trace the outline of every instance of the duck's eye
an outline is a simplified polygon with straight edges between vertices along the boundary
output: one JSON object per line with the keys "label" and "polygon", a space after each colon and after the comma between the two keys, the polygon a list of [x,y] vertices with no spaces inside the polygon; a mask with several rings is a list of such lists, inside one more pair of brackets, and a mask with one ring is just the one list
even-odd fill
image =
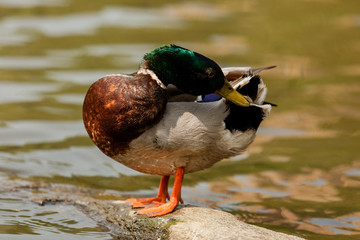
{"label": "duck's eye", "polygon": [[211,78],[215,77],[216,73],[216,71],[212,68],[208,68],[206,71],[207,74],[209,78]]}

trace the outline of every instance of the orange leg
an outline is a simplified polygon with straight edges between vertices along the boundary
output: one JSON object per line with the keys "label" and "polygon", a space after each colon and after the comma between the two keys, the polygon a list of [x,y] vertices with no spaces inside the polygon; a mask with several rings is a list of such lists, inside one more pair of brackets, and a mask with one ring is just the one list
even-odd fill
{"label": "orange leg", "polygon": [[148,216],[148,217],[152,217],[161,216],[166,214],[172,212],[179,202],[183,203],[183,201],[181,198],[181,189],[184,173],[184,168],[180,167],[181,168],[178,168],[175,174],[175,179],[173,188],[172,193],[170,199],[170,201],[166,203],[164,202],[155,207],[151,207],[143,209],[138,212],[138,214],[144,214]]}
{"label": "orange leg", "polygon": [[141,207],[149,207],[159,205],[166,202],[166,199],[170,199],[168,192],[168,186],[169,176],[162,176],[160,183],[158,192],[157,197],[151,198],[127,199],[126,202],[132,203],[132,207],[134,208]]}

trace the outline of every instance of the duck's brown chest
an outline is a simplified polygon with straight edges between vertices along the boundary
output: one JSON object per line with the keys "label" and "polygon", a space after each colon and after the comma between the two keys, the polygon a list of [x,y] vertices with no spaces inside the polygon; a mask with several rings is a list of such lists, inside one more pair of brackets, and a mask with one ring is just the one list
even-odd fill
{"label": "duck's brown chest", "polygon": [[102,152],[111,157],[126,152],[130,142],[158,121],[163,113],[166,103],[166,98],[162,88],[148,75],[135,75],[113,74],[100,79],[91,86],[86,95],[83,106],[83,119],[85,127],[91,139],[99,148]]}

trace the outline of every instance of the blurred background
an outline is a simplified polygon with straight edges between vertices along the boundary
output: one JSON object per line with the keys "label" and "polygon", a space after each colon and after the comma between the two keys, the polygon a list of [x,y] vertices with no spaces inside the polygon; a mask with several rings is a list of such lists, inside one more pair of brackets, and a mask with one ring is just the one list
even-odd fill
{"label": "blurred background", "polygon": [[[261,67],[277,64],[277,68],[263,72],[262,76],[269,88],[267,100],[279,105],[263,123],[255,142],[243,156],[220,162],[211,168],[185,177],[182,197],[186,203],[227,211],[246,222],[311,239],[359,239],[360,229],[360,45],[360,2],[356,0],[305,0],[283,1],[274,0],[150,1],[110,0],[96,1],[74,0],[0,0],[0,185],[10,181],[29,181],[35,184],[52,184],[56,186],[76,186],[92,191],[92,196],[105,199],[124,199],[131,196],[151,196],[156,194],[160,177],[144,175],[129,169],[103,155],[92,143],[85,132],[81,118],[82,101],[89,86],[100,77],[113,73],[131,73],[136,71],[143,55],[162,44],[175,43],[203,54],[213,59],[221,66],[244,66]],[[84,239],[112,239],[92,221],[69,206],[39,206],[26,199],[32,196],[20,197],[4,190],[0,194],[0,239],[78,239],[79,235]]]}

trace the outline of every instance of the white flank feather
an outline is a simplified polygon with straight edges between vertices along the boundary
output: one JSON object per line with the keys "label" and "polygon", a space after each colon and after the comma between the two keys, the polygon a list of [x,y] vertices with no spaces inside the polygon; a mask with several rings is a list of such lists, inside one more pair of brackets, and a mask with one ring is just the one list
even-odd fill
{"label": "white flank feather", "polygon": [[229,113],[226,109],[225,101],[221,100],[220,101],[207,103],[185,102],[180,103],[172,102],[167,104],[167,108],[161,121],[153,127],[131,142],[129,151],[124,155],[119,155],[115,159],[125,165],[141,172],[163,175],[170,175],[174,173],[177,167],[185,167],[185,173],[198,171],[211,166],[219,160],[239,154],[244,151],[253,140],[256,132],[255,130],[249,130],[245,132],[237,131],[231,132],[225,128],[224,120]]}

